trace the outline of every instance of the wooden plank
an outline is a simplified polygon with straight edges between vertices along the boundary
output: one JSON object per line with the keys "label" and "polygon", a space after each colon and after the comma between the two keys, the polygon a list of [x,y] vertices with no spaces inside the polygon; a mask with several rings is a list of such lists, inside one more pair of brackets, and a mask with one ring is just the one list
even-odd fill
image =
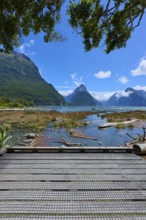
{"label": "wooden plank", "polygon": [[116,200],[124,200],[122,201],[131,200],[138,200],[143,201],[141,200],[146,200],[146,191],[144,190],[117,191],[102,191],[104,190],[98,191],[56,191],[58,192],[52,191],[35,191],[37,190],[29,191],[19,191],[15,190],[13,191],[1,191],[0,201],[1,200],[26,200],[26,201],[30,200],[39,201],[37,200],[46,201],[85,201],[90,200],[88,201],[107,200],[111,200],[109,201]]}
{"label": "wooden plank", "polygon": [[49,153],[36,153],[32,154],[20,153],[15,153],[7,154],[7,153],[0,158],[0,218],[3,219],[26,219],[47,219],[51,217],[50,219],[101,219],[120,219],[130,220],[137,219],[146,219],[146,165],[145,161],[135,155],[126,153],[114,154],[95,154],[91,153],[89,154],[59,153],[55,154]]}
{"label": "wooden plank", "polygon": [[70,169],[66,168],[61,168],[39,169],[5,169],[7,168],[0,169],[0,173],[3,174],[33,174],[31,175],[38,174],[67,174],[65,175],[74,174],[94,174],[109,174],[110,172],[111,176],[113,174],[121,174],[137,175],[139,174],[146,175],[146,169],[141,169],[137,167],[137,168],[132,169],[132,168],[121,169],[119,168],[115,169],[111,168],[104,168],[86,169],[82,168],[78,169],[74,168]]}
{"label": "wooden plank", "polygon": [[57,153],[59,154],[51,153],[28,153],[30,154],[24,153],[19,153],[21,154],[13,153],[10,153],[3,155],[0,159],[27,159],[32,160],[37,159],[41,160],[58,159],[69,159],[67,160],[74,159],[78,160],[83,159],[91,159],[106,160],[111,159],[115,160],[120,159],[129,159],[142,160],[141,157],[136,155],[132,153],[116,153],[118,154],[110,153],[76,153]]}
{"label": "wooden plank", "polygon": [[95,181],[93,182],[102,181],[146,181],[146,175],[135,175],[121,174],[117,175],[105,174],[91,174],[87,175],[81,174],[72,175],[62,174],[63,175],[55,174],[57,175],[51,174],[46,175],[40,174],[41,175],[23,174],[11,174],[5,175],[0,174],[0,182],[8,181],[15,182],[19,181],[23,182],[24,181],[31,182],[42,181],[46,182],[53,181],[86,181],[90,182]]}
{"label": "wooden plank", "polygon": [[96,164],[94,165],[103,164],[114,164],[112,163],[121,164],[146,164],[146,160],[144,160],[140,159],[135,161],[135,159],[113,159],[104,159],[86,159],[78,160],[74,159],[68,160],[70,159],[49,159],[43,160],[31,159],[33,160],[28,159],[24,160],[25,159],[2,159],[1,161],[0,159],[0,164],[31,164],[55,164],[53,163],[62,164]]}
{"label": "wooden plank", "polygon": [[141,182],[135,181],[127,181],[121,182],[117,181],[111,182],[112,181],[90,182],[29,182],[26,181],[22,182],[0,182],[0,190],[44,190],[68,190],[83,190],[81,191],[90,190],[120,190],[124,189],[137,190],[141,189],[145,190],[146,188],[146,181]]}
{"label": "wooden plank", "polygon": [[36,201],[10,201],[4,202],[6,201],[0,201],[0,212],[1,214],[6,213],[6,214],[11,213],[16,213],[39,214],[43,213],[56,214],[64,214],[62,213],[71,214],[89,214],[87,215],[94,214],[105,214],[133,213],[142,214],[142,213],[146,215],[146,201],[118,201],[114,202],[114,201],[107,202],[83,201],[63,201],[54,201],[56,202],[50,201],[40,201],[42,202]]}
{"label": "wooden plank", "polygon": [[139,214],[124,214],[120,215],[116,214],[111,215],[111,214],[107,216],[107,215],[102,214],[96,215],[97,214],[91,215],[62,215],[64,214],[57,216],[56,214],[54,215],[49,215],[45,214],[41,215],[42,216],[35,214],[37,215],[28,215],[30,216],[26,218],[26,214],[22,215],[24,214],[3,214],[3,215],[1,214],[2,217],[0,217],[1,219],[6,220],[10,219],[13,220],[32,220],[38,219],[41,220],[41,219],[46,220],[91,220],[89,219],[94,220],[145,220],[145,216],[143,214],[137,213]]}
{"label": "wooden plank", "polygon": [[59,164],[56,163],[52,164],[31,164],[31,167],[30,164],[0,164],[0,169],[5,169],[3,168],[12,169],[30,169],[28,168],[35,169],[51,169],[49,168],[55,169],[62,168],[73,169],[71,168],[80,169],[92,169],[98,168],[98,169],[102,168],[103,169],[108,168],[117,169],[128,169],[126,168],[136,169],[138,167],[140,169],[145,169],[146,167],[146,163],[144,164],[138,164],[140,165],[134,164],[115,164],[117,163],[109,164],[97,164],[99,165],[93,164]]}

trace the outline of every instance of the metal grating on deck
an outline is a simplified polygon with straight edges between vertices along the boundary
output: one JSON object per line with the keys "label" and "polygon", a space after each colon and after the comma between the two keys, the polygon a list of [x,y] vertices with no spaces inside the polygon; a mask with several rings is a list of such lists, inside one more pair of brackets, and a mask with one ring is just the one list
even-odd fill
{"label": "metal grating on deck", "polygon": [[109,220],[142,220],[146,219],[146,161],[142,159],[142,158],[131,153],[81,153],[24,153],[7,153],[0,157],[0,219],[23,220],[41,219],[60,220],[92,219]]}

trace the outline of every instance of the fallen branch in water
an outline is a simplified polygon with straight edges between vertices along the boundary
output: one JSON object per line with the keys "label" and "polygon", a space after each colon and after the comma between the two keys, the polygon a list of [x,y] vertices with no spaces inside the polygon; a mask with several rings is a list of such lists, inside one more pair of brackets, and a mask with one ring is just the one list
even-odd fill
{"label": "fallen branch in water", "polygon": [[127,132],[127,137],[128,135],[131,139],[135,140],[139,140],[137,138],[133,137],[129,134]]}
{"label": "fallen branch in water", "polygon": [[146,128],[142,127],[141,127],[143,130],[143,134],[144,132],[143,137],[143,141],[145,141],[146,137]]}
{"label": "fallen branch in water", "polygon": [[83,144],[79,143],[73,143],[69,142],[63,138],[58,141],[66,145],[67,146],[81,146]]}
{"label": "fallen branch in water", "polygon": [[84,133],[80,131],[75,131],[72,129],[71,131],[70,129],[70,134],[72,137],[83,138],[93,140],[98,140],[96,138],[89,136]]}
{"label": "fallen branch in water", "polygon": [[143,135],[138,134],[138,137],[134,137],[127,133],[127,137],[128,136],[132,139],[134,140],[130,142],[125,144],[127,146],[137,143],[141,143],[145,142],[146,138],[146,128],[142,127],[141,127],[143,130]]}

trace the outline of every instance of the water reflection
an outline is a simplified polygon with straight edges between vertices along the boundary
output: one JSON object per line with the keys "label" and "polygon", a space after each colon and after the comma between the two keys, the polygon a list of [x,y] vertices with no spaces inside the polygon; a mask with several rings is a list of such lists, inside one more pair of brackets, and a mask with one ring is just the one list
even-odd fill
{"label": "water reflection", "polygon": [[[54,110],[62,112],[70,112],[87,111],[91,111],[91,110],[96,113],[92,115],[90,115],[83,121],[89,122],[88,126],[87,126],[80,128],[74,128],[78,131],[81,131],[90,136],[96,138],[96,140],[92,140],[80,138],[77,138],[70,136],[69,131],[68,131],[63,128],[59,129],[55,128],[55,130],[52,124],[51,124],[40,134],[40,138],[37,143],[40,145],[51,146],[59,146],[63,145],[58,141],[63,138],[70,142],[75,143],[81,143],[83,147],[84,146],[122,146],[126,143],[131,141],[131,139],[125,134],[129,133],[133,136],[137,136],[137,133],[142,134],[142,129],[138,128],[134,128],[118,129],[115,127],[111,127],[103,129],[98,129],[98,125],[104,123],[106,123],[106,119],[103,119],[99,116],[104,112],[115,112],[113,111],[119,112],[123,111],[140,110],[146,110],[146,108],[144,107],[109,107],[68,107],[70,106],[57,107],[59,106],[53,107],[48,106],[42,107],[41,106],[36,108],[31,108],[31,110],[42,111],[49,111]],[[9,132],[13,137],[12,142],[11,140],[11,145],[18,145],[22,140],[25,134],[33,131],[23,130],[16,131],[18,130],[14,131]],[[100,112],[97,116],[96,112]]]}

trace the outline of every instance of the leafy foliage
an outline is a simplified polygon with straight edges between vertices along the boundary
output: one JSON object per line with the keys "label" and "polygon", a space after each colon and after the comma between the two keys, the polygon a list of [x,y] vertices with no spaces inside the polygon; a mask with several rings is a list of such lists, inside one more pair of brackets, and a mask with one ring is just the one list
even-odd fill
{"label": "leafy foliage", "polygon": [[[146,7],[146,0],[106,0],[108,1],[100,0],[70,0],[68,4],[67,11],[68,16],[69,14],[69,22],[74,29],[83,37],[83,42],[85,46],[85,50],[88,51],[94,48],[98,47],[101,41],[106,45],[106,52],[108,53],[117,48],[125,47],[127,41],[130,37],[135,28],[139,26],[143,17]],[[56,26],[59,22],[61,17],[60,13],[64,0],[27,0],[23,1],[19,0],[10,0],[12,1],[1,0],[0,7],[0,43],[6,51],[11,51],[16,46],[18,46],[23,36],[27,36],[31,31],[35,34],[42,32],[44,33],[44,41],[49,42],[59,40],[63,40],[63,36],[56,31]]]}
{"label": "leafy foliage", "polygon": [[7,97],[0,97],[0,109],[3,108],[21,108],[29,106],[33,106],[34,105],[33,102],[25,100],[21,98],[17,99],[11,99]]}
{"label": "leafy foliage", "polygon": [[7,144],[5,143],[9,142],[7,141],[12,138],[11,136],[7,136],[7,133],[5,128],[1,126],[0,127],[0,148],[1,148]]}
{"label": "leafy foliage", "polygon": [[5,51],[13,50],[13,47],[18,45],[20,40],[23,35],[27,36],[30,32],[34,32],[34,34],[41,32],[41,31],[45,33],[44,38],[46,42],[54,40],[62,40],[62,36],[57,32],[55,31],[55,27],[56,23],[58,23],[60,19],[60,11],[63,1],[61,0],[27,0],[23,1],[19,0],[13,0],[9,1],[1,0],[0,7],[0,31],[1,29],[0,38],[0,44],[4,46]]}
{"label": "leafy foliage", "polygon": [[81,0],[79,1],[72,1],[68,9],[68,12],[70,16],[70,23],[73,28],[83,37],[83,42],[85,46],[85,50],[88,51],[99,46],[99,44],[103,39],[103,42],[106,46],[106,54],[117,48],[125,47],[127,40],[131,37],[131,33],[133,32],[135,28],[139,26],[145,11],[146,7],[146,0],[108,0],[105,5],[105,1],[97,0],[96,1],[92,0]]}

